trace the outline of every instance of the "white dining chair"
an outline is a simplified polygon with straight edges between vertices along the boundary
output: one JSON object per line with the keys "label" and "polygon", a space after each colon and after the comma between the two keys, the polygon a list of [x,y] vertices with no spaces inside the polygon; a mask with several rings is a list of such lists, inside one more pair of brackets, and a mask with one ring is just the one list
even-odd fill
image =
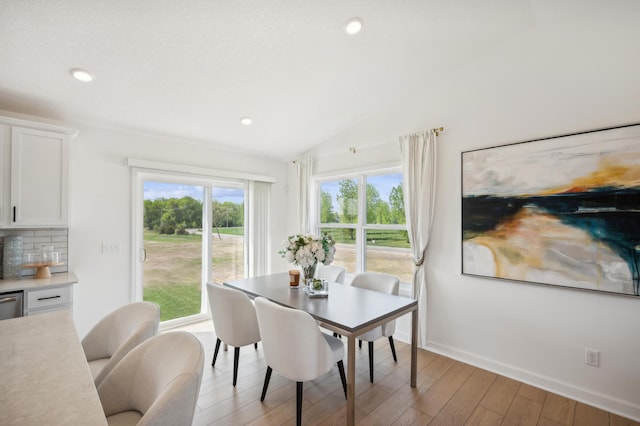
{"label": "white dining chair", "polygon": [[257,344],[260,340],[260,334],[254,305],[250,298],[243,292],[215,283],[207,283],[208,299],[217,339],[211,366],[215,366],[221,342],[234,348],[234,359],[233,386],[236,386],[237,380],[240,347],[252,344],[257,350]]}
{"label": "white dining chair", "polygon": [[201,342],[192,334],[185,331],[175,331],[160,334],[149,339],[128,353],[106,377],[96,389],[109,426],[187,426],[192,424],[202,379],[204,360],[204,352]]}
{"label": "white dining chair", "polygon": [[316,270],[316,274],[315,278],[323,278],[330,282],[334,282],[344,284],[346,269],[342,267],[335,265],[324,265],[319,263]]}
{"label": "white dining chair", "polygon": [[339,339],[321,332],[316,322],[311,315],[304,311],[284,307],[272,302],[265,298],[259,297],[254,300],[262,339],[262,345],[267,366],[265,380],[260,401],[264,401],[272,372],[274,370],[297,384],[296,399],[296,413],[297,425],[301,425],[302,408],[303,382],[316,379],[329,371],[337,363],[346,399],[347,391],[343,360],[344,356],[344,345]]}
{"label": "white dining chair", "polygon": [[82,340],[82,346],[96,387],[128,352],[146,340],[157,334],[160,320],[160,308],[153,302],[134,302],[121,307],[107,315],[96,324]]}
{"label": "white dining chair", "polygon": [[[389,274],[374,272],[363,272],[356,275],[353,279],[351,285],[357,287],[393,295],[398,295],[399,291],[399,277]],[[359,336],[360,346],[362,341],[368,341],[369,366],[370,372],[370,382],[373,383],[374,371],[373,367],[374,361],[374,353],[373,342],[383,336],[388,338],[394,361],[397,362],[397,358],[393,338],[393,334],[395,331],[395,320],[392,320]]]}

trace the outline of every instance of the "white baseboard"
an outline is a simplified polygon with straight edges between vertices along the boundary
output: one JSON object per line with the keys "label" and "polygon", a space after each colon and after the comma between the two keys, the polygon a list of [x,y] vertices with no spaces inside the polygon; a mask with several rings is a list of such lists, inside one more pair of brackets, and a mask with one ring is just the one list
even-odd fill
{"label": "white baseboard", "polygon": [[[619,399],[568,383],[564,382],[529,371],[515,367],[453,348],[433,342],[428,342],[424,349],[501,375],[536,387],[601,409],[640,422],[640,406],[631,402]],[[398,340],[408,341],[407,336],[403,339],[398,333]]]}

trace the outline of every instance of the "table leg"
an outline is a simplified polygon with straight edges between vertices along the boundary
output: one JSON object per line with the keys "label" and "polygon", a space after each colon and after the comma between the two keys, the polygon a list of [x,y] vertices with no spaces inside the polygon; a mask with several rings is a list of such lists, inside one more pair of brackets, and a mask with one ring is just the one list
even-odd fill
{"label": "table leg", "polygon": [[417,344],[418,322],[418,310],[414,309],[412,312],[412,333],[411,342],[411,387],[416,387],[417,377]]}
{"label": "table leg", "polygon": [[347,425],[355,425],[355,354],[356,338],[352,335],[348,336],[347,361]]}

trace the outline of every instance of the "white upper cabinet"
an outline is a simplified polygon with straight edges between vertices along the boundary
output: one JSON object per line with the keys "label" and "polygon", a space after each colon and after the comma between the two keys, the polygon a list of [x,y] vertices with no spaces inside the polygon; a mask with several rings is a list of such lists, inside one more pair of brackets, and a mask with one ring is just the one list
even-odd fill
{"label": "white upper cabinet", "polygon": [[[2,224],[6,227],[33,227],[66,226],[68,222],[69,137],[76,133],[72,130],[64,128],[19,120],[10,120],[9,124],[14,125],[3,126],[4,146],[2,151],[4,155],[3,164],[8,172],[3,173],[3,189]],[[0,119],[0,123],[7,121]]]}

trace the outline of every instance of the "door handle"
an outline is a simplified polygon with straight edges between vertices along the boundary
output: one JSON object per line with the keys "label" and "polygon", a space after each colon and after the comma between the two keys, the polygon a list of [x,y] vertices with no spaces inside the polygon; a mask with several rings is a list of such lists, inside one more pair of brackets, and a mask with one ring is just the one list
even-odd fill
{"label": "door handle", "polygon": [[4,303],[13,302],[17,301],[17,298],[15,297],[8,297],[0,299],[0,303]]}

